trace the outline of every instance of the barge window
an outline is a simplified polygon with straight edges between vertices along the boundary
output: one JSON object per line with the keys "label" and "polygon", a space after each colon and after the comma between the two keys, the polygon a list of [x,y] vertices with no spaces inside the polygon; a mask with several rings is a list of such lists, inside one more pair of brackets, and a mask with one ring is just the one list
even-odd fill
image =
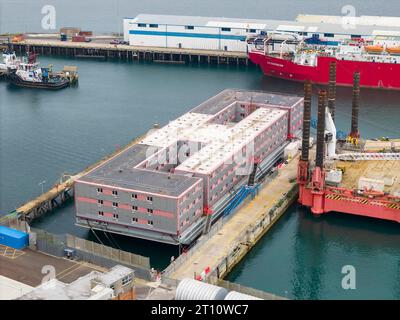
{"label": "barge window", "polygon": [[221,31],[228,32],[232,31],[231,30],[231,28],[221,28]]}
{"label": "barge window", "polygon": [[99,198],[98,203],[99,204],[103,204],[103,200],[100,200]]}
{"label": "barge window", "polygon": [[117,190],[113,190],[112,193],[115,197],[116,196],[118,195],[118,191]]}
{"label": "barge window", "polygon": [[118,203],[114,202],[113,203],[113,207],[117,208],[118,207]]}
{"label": "barge window", "polygon": [[133,194],[130,196],[134,199],[137,199],[137,194]]}
{"label": "barge window", "polygon": [[138,209],[138,207],[136,206],[132,206],[132,210],[135,211],[139,210]]}
{"label": "barge window", "polygon": [[138,27],[147,27],[147,25],[142,23],[138,23]]}
{"label": "barge window", "polygon": [[153,209],[147,209],[148,214],[149,213],[153,213]]}
{"label": "barge window", "polygon": [[184,29],[189,30],[194,30],[194,26],[188,25],[184,27],[186,28]]}
{"label": "barge window", "polygon": [[158,24],[150,24],[149,27],[152,28],[158,28]]}
{"label": "barge window", "polygon": [[152,220],[148,220],[148,225],[153,225],[153,221]]}
{"label": "barge window", "polygon": [[134,217],[133,219],[132,217],[132,222],[134,223],[138,222],[138,218]]}
{"label": "barge window", "polygon": [[357,39],[361,38],[361,35],[351,35],[351,39]]}
{"label": "barge window", "polygon": [[119,215],[118,217],[118,214],[114,213],[113,216],[114,219],[118,219]]}
{"label": "barge window", "polygon": [[147,201],[153,201],[153,197],[149,196],[147,197]]}
{"label": "barge window", "polygon": [[256,33],[256,29],[247,29],[246,32],[249,33]]}
{"label": "barge window", "polygon": [[99,193],[103,193],[103,189],[101,188],[97,188],[97,192]]}
{"label": "barge window", "polygon": [[98,214],[100,216],[104,216],[104,212],[103,211],[99,211]]}
{"label": "barge window", "polygon": [[329,37],[333,38],[335,35],[332,33],[324,33],[324,37]]}

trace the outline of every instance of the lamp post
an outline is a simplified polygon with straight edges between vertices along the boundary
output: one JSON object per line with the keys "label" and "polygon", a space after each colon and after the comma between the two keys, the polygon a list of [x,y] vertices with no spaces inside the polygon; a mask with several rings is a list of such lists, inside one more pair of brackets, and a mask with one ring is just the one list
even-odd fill
{"label": "lamp post", "polygon": [[41,181],[38,185],[41,186],[42,194],[44,193],[44,187],[43,186],[46,182],[46,180]]}

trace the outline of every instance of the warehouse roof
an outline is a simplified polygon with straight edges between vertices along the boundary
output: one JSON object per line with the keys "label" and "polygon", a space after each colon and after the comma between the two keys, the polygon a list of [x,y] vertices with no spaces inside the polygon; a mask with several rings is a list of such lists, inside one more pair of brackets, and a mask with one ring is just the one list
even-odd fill
{"label": "warehouse roof", "polygon": [[297,16],[296,21],[300,22],[311,23],[317,23],[340,24],[345,20],[349,20],[353,22],[358,25],[373,26],[396,27],[400,27],[400,17],[376,16],[361,16],[355,17],[343,16],[321,15],[301,14]]}
{"label": "warehouse roof", "polygon": [[266,20],[258,19],[244,19],[236,18],[214,17],[192,16],[165,15],[147,14],[140,14],[134,19],[137,23],[143,23],[166,24],[203,26],[218,27],[247,28],[265,29],[266,25]]}
{"label": "warehouse roof", "polygon": [[216,17],[186,16],[170,15],[139,14],[136,18],[132,19],[131,23],[144,23],[155,24],[178,25],[186,25],[216,27],[226,27],[242,29],[253,29],[271,31],[294,32],[323,33],[330,33],[346,35],[353,35],[370,36],[374,35],[397,36],[400,31],[400,19],[395,17],[372,17],[368,16],[354,17],[321,16],[303,15],[299,15],[296,21],[288,20],[258,19],[247,19]]}

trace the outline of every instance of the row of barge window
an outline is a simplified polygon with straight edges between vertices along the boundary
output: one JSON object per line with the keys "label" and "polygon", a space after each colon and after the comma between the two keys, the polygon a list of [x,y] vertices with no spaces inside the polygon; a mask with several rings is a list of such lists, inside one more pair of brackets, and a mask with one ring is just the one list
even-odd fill
{"label": "row of barge window", "polygon": [[[147,224],[152,226],[153,224],[154,226],[154,221],[152,220],[147,220]],[[113,214],[113,219],[117,220],[119,217],[120,216],[116,213]],[[138,218],[137,217],[133,217],[132,220],[133,223],[137,223],[138,222]],[[100,216],[104,216],[104,211],[99,211],[98,214]]]}
{"label": "row of barge window", "polygon": [[[117,196],[118,196],[118,191],[116,190],[112,190],[112,195]],[[138,195],[137,194],[133,194],[130,196],[134,199],[137,199],[138,197]],[[101,188],[97,188],[97,193],[103,193],[103,189]],[[153,201],[153,197],[151,196],[147,196],[147,201]]]}

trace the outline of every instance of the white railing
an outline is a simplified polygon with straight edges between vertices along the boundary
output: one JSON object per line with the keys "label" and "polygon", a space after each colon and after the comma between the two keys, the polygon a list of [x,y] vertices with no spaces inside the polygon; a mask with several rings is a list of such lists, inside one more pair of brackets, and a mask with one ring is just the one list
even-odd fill
{"label": "white railing", "polygon": [[395,160],[400,160],[400,153],[348,153],[344,154],[341,154],[334,156],[334,159],[342,160],[347,161],[371,161],[376,160],[374,161]]}

